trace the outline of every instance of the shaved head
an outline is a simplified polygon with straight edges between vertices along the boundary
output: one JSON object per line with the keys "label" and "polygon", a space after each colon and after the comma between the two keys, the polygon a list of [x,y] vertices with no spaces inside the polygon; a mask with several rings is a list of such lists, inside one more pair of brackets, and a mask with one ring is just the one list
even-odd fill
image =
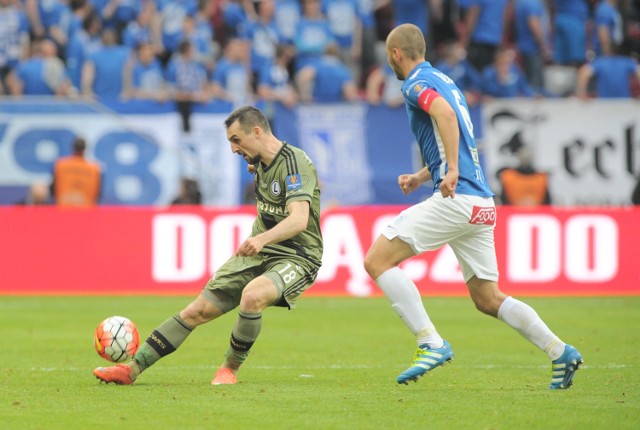
{"label": "shaved head", "polygon": [[387,38],[387,53],[394,49],[398,49],[402,51],[407,58],[411,60],[424,60],[426,52],[426,45],[424,37],[420,29],[416,26],[412,24],[402,24],[391,31]]}

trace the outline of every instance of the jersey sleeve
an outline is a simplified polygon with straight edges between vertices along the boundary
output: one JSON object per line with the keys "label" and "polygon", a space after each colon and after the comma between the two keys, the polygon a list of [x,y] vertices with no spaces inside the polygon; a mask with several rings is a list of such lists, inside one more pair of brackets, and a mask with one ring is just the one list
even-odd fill
{"label": "jersey sleeve", "polygon": [[314,191],[317,186],[317,177],[311,161],[306,155],[297,154],[294,158],[293,169],[287,173],[285,180],[285,191],[286,195],[285,199],[287,203],[294,201],[307,201],[311,202],[314,194]]}
{"label": "jersey sleeve", "polygon": [[418,80],[409,84],[405,90],[404,95],[406,100],[412,107],[417,108],[427,113],[428,113],[432,102],[441,95],[438,92],[424,80]]}

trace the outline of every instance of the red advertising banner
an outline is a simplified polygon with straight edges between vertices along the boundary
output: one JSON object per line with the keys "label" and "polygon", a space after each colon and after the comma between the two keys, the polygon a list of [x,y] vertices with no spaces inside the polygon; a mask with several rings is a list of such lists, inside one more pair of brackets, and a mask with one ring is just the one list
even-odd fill
{"label": "red advertising banner", "polygon": [[[115,294],[119,295],[156,294],[160,295],[177,294],[195,295],[249,233],[255,214],[253,207],[216,209],[196,207],[162,208],[103,207],[87,210],[77,210],[52,207],[0,207],[0,294],[30,295],[37,294]],[[501,290],[514,295],[640,295],[640,235],[637,230],[640,225],[640,208],[593,209],[539,208],[527,210],[499,206],[495,235]],[[325,243],[323,265],[316,283],[306,294],[368,296],[381,294],[363,268],[364,255],[379,232],[403,207],[387,206],[368,206],[333,209],[322,214],[322,226]],[[457,261],[449,247],[408,259],[402,266],[425,295],[467,295]]]}

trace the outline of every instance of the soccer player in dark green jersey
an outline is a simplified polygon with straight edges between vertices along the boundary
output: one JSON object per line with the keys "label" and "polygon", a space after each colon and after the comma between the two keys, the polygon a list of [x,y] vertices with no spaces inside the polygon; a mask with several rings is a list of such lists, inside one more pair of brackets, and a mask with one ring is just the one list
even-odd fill
{"label": "soccer player in dark green jersey", "polygon": [[261,329],[263,310],[270,306],[293,308],[300,295],[313,284],[321,264],[323,245],[320,227],[320,193],[316,169],[310,159],[303,151],[277,139],[272,133],[269,123],[261,111],[251,106],[244,106],[233,111],[224,122],[232,151],[245,159],[256,176],[255,183],[258,216],[254,222],[251,235],[240,245],[235,254],[213,276],[196,299],[179,313],[168,319],[155,329],[143,344],[130,362],[109,367],[97,367],[93,372],[97,378],[107,383],[130,384],[145,370],[161,358],[175,351],[197,326],[215,319],[238,307],[238,317],[232,331],[224,362],[212,381],[213,385],[235,384],[237,371],[246,358]]}

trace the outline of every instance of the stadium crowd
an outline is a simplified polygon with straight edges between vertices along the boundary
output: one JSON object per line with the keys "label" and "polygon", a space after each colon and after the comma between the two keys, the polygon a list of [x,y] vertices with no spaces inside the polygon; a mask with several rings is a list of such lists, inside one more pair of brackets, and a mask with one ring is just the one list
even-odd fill
{"label": "stadium crowd", "polygon": [[147,99],[159,102],[176,101],[179,109],[187,109],[191,103],[204,103],[217,99],[239,104],[278,101],[290,107],[297,103],[366,100],[371,103],[399,104],[398,84],[386,62],[383,42],[391,28],[406,21],[417,25],[427,36],[428,60],[452,77],[467,94],[471,103],[481,97],[547,97],[576,95],[580,97],[640,97],[638,57],[640,53],[640,0],[159,0],[0,0],[0,94],[129,99]]}

